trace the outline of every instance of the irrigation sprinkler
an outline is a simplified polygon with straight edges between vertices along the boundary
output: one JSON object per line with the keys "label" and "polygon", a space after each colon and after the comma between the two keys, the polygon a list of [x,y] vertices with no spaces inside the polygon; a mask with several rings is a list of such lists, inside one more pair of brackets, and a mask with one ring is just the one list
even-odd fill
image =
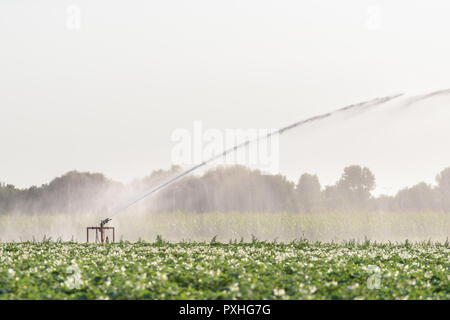
{"label": "irrigation sprinkler", "polygon": [[95,230],[96,234],[96,242],[98,242],[98,234],[100,231],[100,242],[109,242],[108,237],[104,238],[105,230],[112,230],[114,243],[115,231],[114,227],[105,227],[104,225],[110,221],[113,216],[124,211],[143,199],[173,183],[185,176],[201,167],[205,166],[209,163],[250,144],[258,142],[261,140],[270,138],[273,135],[279,134],[280,135],[285,132],[301,126],[328,118],[336,114],[355,110],[364,111],[402,96],[402,94],[397,94],[391,96],[383,97],[337,109],[336,110],[319,115],[302,120],[269,133],[268,134],[254,139],[250,139],[231,148],[225,150],[221,153],[210,158],[200,163],[155,187],[123,207],[115,211],[115,213],[110,216],[111,218],[107,218],[101,221],[100,227],[87,227],[87,242],[89,242],[89,230]]}
{"label": "irrigation sprinkler", "polygon": [[[89,231],[94,229],[95,233],[95,243],[99,243],[97,242],[104,243],[104,242],[108,243],[111,241],[106,233],[106,230],[112,230],[112,242],[115,242],[115,228],[113,227],[105,227],[105,224],[112,220],[109,218],[100,221],[100,226],[96,227],[87,227],[86,229],[87,241],[88,244],[89,240]],[[100,234],[100,239],[99,237]]]}

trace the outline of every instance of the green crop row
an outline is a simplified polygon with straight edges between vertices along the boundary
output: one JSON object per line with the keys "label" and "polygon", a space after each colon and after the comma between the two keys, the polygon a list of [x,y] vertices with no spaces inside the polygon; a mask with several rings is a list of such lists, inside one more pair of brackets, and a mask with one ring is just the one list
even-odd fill
{"label": "green crop row", "polygon": [[214,241],[201,243],[182,242],[173,244],[160,240],[155,243],[134,243],[86,244],[58,242],[0,243],[0,299],[450,299],[450,249],[448,243],[421,243],[379,244],[371,242],[357,243],[311,243],[304,241],[282,243],[253,241],[249,243],[232,242],[227,244]]}

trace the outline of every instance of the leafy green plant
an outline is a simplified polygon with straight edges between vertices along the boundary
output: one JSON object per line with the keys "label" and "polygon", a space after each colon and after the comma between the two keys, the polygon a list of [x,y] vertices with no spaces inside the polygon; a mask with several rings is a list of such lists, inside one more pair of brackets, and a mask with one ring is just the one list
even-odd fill
{"label": "leafy green plant", "polygon": [[164,240],[160,235],[154,243],[138,242],[134,243],[126,242],[103,244],[46,241],[40,242],[0,243],[0,299],[450,299],[450,250],[448,242],[416,242],[376,243],[368,241],[330,242],[309,242],[304,239],[287,243],[254,241],[250,243],[235,241],[224,243],[214,238],[209,242],[189,242],[171,243]]}

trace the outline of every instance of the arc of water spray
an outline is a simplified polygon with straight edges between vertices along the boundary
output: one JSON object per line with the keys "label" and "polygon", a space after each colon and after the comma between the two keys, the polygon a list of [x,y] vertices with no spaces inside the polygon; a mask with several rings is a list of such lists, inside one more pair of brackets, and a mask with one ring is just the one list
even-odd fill
{"label": "arc of water spray", "polygon": [[250,139],[231,148],[225,150],[221,153],[210,158],[197,165],[196,165],[159,185],[153,188],[114,213],[110,218],[103,220],[106,224],[112,217],[126,210],[138,202],[158,191],[164,188],[199,168],[204,166],[209,163],[250,144],[251,143],[255,143],[261,140],[267,139],[273,135],[279,134],[280,135],[289,130],[314,122],[319,121],[332,116],[338,113],[348,112],[353,110],[364,111],[368,109],[382,104],[403,95],[404,94],[396,94],[396,95],[379,98],[364,102],[344,107],[330,112],[315,116],[299,121],[287,126],[251,140]]}

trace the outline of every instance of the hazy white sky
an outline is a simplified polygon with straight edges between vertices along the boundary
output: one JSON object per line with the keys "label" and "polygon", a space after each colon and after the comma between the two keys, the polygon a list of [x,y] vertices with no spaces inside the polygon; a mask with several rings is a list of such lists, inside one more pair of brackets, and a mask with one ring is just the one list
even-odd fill
{"label": "hazy white sky", "polygon": [[[42,184],[70,170],[97,171],[124,182],[171,165],[171,133],[177,128],[191,129],[194,120],[201,120],[204,126],[218,128],[277,128],[303,118],[361,101],[398,92],[421,93],[450,87],[450,40],[450,1],[366,1],[362,0],[334,1],[191,0],[145,1],[62,1],[2,0],[0,7],[0,180],[22,187]],[[364,161],[365,151],[359,151],[356,145],[340,155],[339,163],[329,159],[315,160],[312,149],[300,151],[309,155],[309,162],[286,165],[286,174],[293,179],[305,171],[317,173],[324,184],[333,183],[341,173],[343,164],[359,163],[375,166],[379,185],[394,188],[423,180],[432,181],[444,162],[450,164],[450,153],[413,155],[416,165],[406,167],[402,159]],[[74,8],[80,12],[80,29],[73,29]],[[384,141],[371,141],[380,153],[391,152],[381,147]],[[440,162],[426,162],[438,156]],[[293,135],[294,139],[302,140],[302,135]],[[311,134],[307,143],[315,144]],[[328,142],[336,147],[340,140]],[[293,158],[300,155],[291,148]]]}

